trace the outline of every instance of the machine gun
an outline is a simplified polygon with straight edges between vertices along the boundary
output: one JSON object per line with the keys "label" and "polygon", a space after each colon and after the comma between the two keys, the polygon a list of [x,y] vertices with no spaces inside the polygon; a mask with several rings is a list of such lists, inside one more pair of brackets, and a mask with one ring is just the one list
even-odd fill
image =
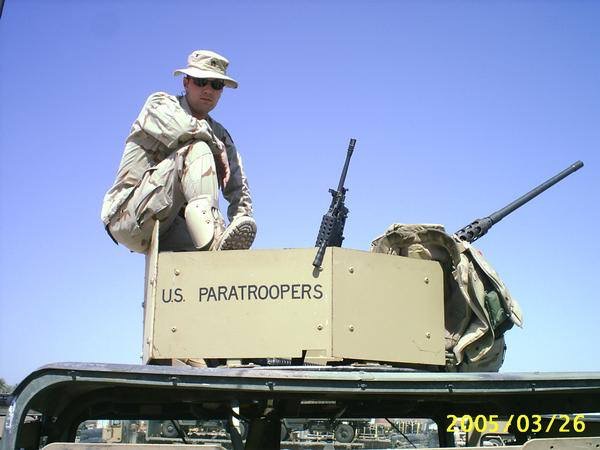
{"label": "machine gun", "polygon": [[345,195],[347,190],[344,186],[346,176],[350,160],[355,147],[356,139],[350,139],[346,158],[338,186],[337,190],[328,189],[332,196],[331,204],[327,213],[323,216],[315,246],[319,248],[312,265],[317,268],[321,266],[326,248],[330,246],[340,247],[344,238],[343,233],[346,219],[349,211],[345,205]]}
{"label": "machine gun", "polygon": [[582,167],[584,165],[582,161],[577,161],[561,172],[546,181],[511,203],[487,217],[473,221],[472,223],[459,230],[455,234],[458,239],[471,243],[486,234],[491,227],[512,212],[537,196],[547,189]]}

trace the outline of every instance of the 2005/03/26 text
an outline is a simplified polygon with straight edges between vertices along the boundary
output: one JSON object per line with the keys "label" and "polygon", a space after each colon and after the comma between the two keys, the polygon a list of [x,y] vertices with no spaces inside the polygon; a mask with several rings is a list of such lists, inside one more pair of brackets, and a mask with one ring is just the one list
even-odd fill
{"label": "2005/03/26 text", "polygon": [[469,433],[475,431],[481,433],[510,433],[512,424],[520,433],[531,432],[533,433],[542,432],[548,433],[557,430],[562,433],[577,432],[583,432],[585,429],[584,414],[572,415],[561,414],[547,415],[511,415],[508,417],[500,417],[497,415],[468,415],[458,416],[450,414],[446,416],[450,421],[446,431],[453,432],[457,426],[461,431]]}

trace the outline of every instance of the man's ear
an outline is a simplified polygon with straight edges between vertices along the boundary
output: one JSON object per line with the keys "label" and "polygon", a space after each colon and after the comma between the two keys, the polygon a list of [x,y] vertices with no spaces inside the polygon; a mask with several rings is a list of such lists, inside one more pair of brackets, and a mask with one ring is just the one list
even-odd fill
{"label": "man's ear", "polygon": [[182,80],[183,82],[183,86],[186,90],[187,88],[187,86],[189,82],[189,78],[186,76],[184,76]]}

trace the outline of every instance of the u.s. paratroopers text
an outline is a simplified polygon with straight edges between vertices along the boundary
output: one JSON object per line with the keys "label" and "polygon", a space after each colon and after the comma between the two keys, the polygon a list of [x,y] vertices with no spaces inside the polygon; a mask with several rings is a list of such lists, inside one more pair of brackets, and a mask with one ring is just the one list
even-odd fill
{"label": "u.s. paratroopers text", "polygon": [[323,299],[323,292],[321,284],[296,283],[298,284],[244,285],[239,285],[229,286],[223,285],[198,288],[198,302],[219,301],[231,301],[274,300],[318,300]]}

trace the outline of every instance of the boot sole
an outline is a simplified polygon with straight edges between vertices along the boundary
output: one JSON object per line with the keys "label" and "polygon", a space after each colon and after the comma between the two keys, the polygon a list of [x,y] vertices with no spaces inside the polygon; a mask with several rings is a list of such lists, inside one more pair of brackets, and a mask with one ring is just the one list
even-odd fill
{"label": "boot sole", "polygon": [[218,250],[245,250],[250,248],[256,236],[256,227],[254,221],[244,221],[230,228],[226,229],[220,243]]}

